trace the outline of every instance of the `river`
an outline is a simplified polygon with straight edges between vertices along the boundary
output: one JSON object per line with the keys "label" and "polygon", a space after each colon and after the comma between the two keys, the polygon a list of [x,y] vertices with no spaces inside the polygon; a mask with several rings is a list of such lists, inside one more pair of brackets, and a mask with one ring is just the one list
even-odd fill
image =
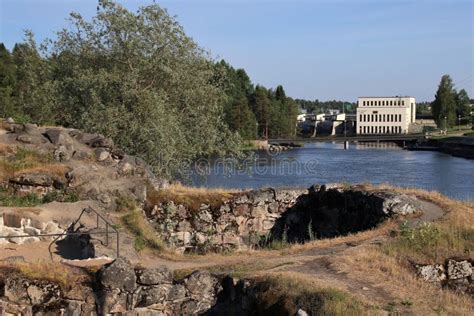
{"label": "river", "polygon": [[403,187],[414,187],[438,191],[453,198],[470,201],[474,201],[474,161],[455,157],[438,152],[424,151],[408,151],[390,143],[367,143],[363,144],[351,143],[348,150],[344,150],[342,143],[309,143],[302,147],[276,153],[257,152],[254,158],[241,161],[239,166],[227,160],[216,159],[209,161],[202,160],[197,162],[191,176],[194,186],[251,189],[265,187],[308,187],[313,184],[319,184],[339,182],[356,183],[366,182],[376,184],[386,183]]}

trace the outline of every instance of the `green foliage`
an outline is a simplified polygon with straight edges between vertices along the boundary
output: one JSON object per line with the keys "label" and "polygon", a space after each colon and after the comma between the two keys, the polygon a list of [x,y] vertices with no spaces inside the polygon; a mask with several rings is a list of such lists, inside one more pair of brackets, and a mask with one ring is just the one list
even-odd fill
{"label": "green foliage", "polygon": [[18,121],[30,121],[42,124],[60,124],[103,134],[111,138],[129,153],[140,156],[150,163],[158,174],[180,177],[183,164],[198,157],[212,155],[237,154],[241,139],[229,130],[223,119],[223,106],[227,97],[222,88],[222,79],[216,72],[214,61],[192,39],[187,36],[177,21],[158,5],[145,6],[132,13],[113,1],[101,0],[96,14],[90,21],[75,12],[70,15],[71,26],[59,32],[57,38],[38,48],[31,33],[27,33],[26,41],[16,45],[11,55],[2,44],[0,48],[0,98],[3,116],[12,116]]}
{"label": "green foliage", "polygon": [[427,247],[431,248],[437,244],[441,236],[441,233],[439,229],[431,223],[423,223],[420,227],[414,228],[409,228],[405,223],[402,227],[400,237],[401,235],[401,242],[405,243],[415,250],[419,251]]}
{"label": "green foliage", "polygon": [[456,116],[459,117],[463,118],[469,122],[470,118],[469,116],[470,114],[470,100],[468,95],[465,89],[461,89],[456,95],[455,97],[456,105]]}
{"label": "green foliage", "polygon": [[53,191],[46,194],[42,199],[42,203],[47,203],[55,201],[62,202],[68,202],[73,203],[71,202],[76,202],[79,200],[79,196],[76,191],[66,190],[63,190],[59,191]]}
{"label": "green foliage", "polygon": [[31,207],[55,201],[62,202],[77,202],[79,198],[76,192],[70,191],[53,191],[46,194],[42,197],[35,193],[19,194],[14,191],[10,189],[4,188],[0,188],[0,206],[25,207]]}
{"label": "green foliage", "polygon": [[232,131],[236,131],[245,139],[252,139],[264,137],[281,137],[294,135],[295,131],[296,118],[298,110],[296,103],[290,98],[287,97],[281,84],[274,91],[259,85],[254,87],[244,69],[235,69],[223,60],[216,64],[216,68],[223,74],[223,88],[227,96],[227,102],[225,108],[225,121]]}
{"label": "green foliage", "polygon": [[308,113],[325,113],[329,109],[336,109],[341,112],[345,111],[347,113],[355,113],[357,104],[353,102],[340,101],[336,100],[326,101],[320,101],[317,99],[313,101],[300,99],[295,99],[295,101],[299,107],[308,111]]}
{"label": "green foliage", "polygon": [[474,246],[474,228],[457,226],[443,227],[434,223],[424,223],[418,227],[412,228],[408,227],[406,223],[401,226],[399,236],[384,246],[384,251],[388,254],[399,257],[408,258],[417,262],[439,262],[453,256],[469,252]]}
{"label": "green foliage", "polygon": [[30,207],[42,204],[42,199],[38,195],[34,193],[30,193],[23,195],[18,195],[10,190],[2,188],[0,191],[0,206],[19,207]]}
{"label": "green foliage", "polygon": [[435,120],[439,127],[445,129],[450,126],[454,125],[456,121],[456,93],[452,80],[449,75],[443,75],[442,77],[435,96],[435,99],[432,103],[432,113]]}

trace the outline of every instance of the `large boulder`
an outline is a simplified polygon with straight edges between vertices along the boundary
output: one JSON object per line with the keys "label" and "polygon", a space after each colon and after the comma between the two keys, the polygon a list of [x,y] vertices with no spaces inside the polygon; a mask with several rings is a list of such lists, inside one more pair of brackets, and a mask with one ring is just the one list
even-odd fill
{"label": "large boulder", "polygon": [[137,286],[136,282],[137,280],[136,276],[135,271],[129,262],[122,258],[117,258],[114,262],[102,268],[99,272],[99,280],[102,286],[106,289],[118,289],[122,291],[129,292],[133,292]]}
{"label": "large boulder", "polygon": [[19,135],[16,138],[17,141],[28,144],[36,144],[34,145],[47,143],[48,141],[41,133],[41,132],[36,124],[28,124],[18,125],[14,124],[13,131],[14,132]]}
{"label": "large boulder", "polygon": [[146,285],[148,286],[153,285],[168,284],[172,284],[173,278],[172,272],[164,266],[163,267],[148,269],[143,270],[138,273],[138,283],[142,285]]}
{"label": "large boulder", "polygon": [[195,271],[184,280],[184,284],[189,293],[191,300],[188,304],[187,308],[191,314],[199,314],[210,309],[216,302],[218,293],[222,290],[218,279],[207,271]]}
{"label": "large boulder", "polygon": [[53,144],[56,145],[63,145],[65,146],[70,145],[74,142],[73,141],[69,135],[65,130],[61,129],[53,128],[55,129],[47,129],[43,135]]}

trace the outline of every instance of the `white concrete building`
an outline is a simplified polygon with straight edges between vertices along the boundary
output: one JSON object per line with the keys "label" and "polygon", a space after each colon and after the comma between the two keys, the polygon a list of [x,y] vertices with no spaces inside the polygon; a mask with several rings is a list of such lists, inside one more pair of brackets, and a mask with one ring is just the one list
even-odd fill
{"label": "white concrete building", "polygon": [[416,101],[414,97],[404,96],[397,96],[393,97],[358,97],[357,118],[357,125],[356,130],[357,134],[404,134],[408,133],[410,124],[415,123],[416,115]]}

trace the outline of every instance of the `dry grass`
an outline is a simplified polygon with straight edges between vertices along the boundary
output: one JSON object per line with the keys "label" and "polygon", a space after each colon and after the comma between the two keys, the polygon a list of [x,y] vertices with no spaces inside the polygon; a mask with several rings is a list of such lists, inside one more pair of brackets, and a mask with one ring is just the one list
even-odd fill
{"label": "dry grass", "polygon": [[44,173],[51,174],[57,177],[64,178],[69,168],[64,165],[56,163],[50,155],[44,154],[22,147],[15,147],[17,148],[10,147],[10,149],[4,145],[5,152],[12,151],[8,155],[4,155],[3,159],[0,159],[0,179],[6,180],[14,176],[29,173]]}
{"label": "dry grass", "polygon": [[2,155],[2,156],[14,154],[16,151],[16,147],[12,146],[2,143],[0,143],[0,155]]}
{"label": "dry grass", "polygon": [[71,286],[90,281],[88,274],[79,269],[72,268],[59,263],[54,263],[42,261],[39,261],[35,263],[15,262],[8,262],[0,261],[0,280],[8,277],[13,273],[17,273],[28,279],[49,281],[58,284],[64,288],[70,288]]}
{"label": "dry grass", "polygon": [[127,214],[122,217],[122,221],[124,225],[134,236],[135,248],[137,251],[141,251],[147,248],[152,250],[156,250],[160,251],[165,249],[164,242],[157,236],[155,232],[146,221],[144,215],[137,209],[131,211]]}
{"label": "dry grass", "polygon": [[312,315],[354,315],[369,314],[373,307],[364,304],[346,292],[341,290],[326,286],[313,279],[308,278],[294,273],[281,273],[261,277],[254,280],[257,284],[257,298],[258,304],[257,309],[259,314],[271,314],[278,311],[283,314],[294,315],[300,308]]}
{"label": "dry grass", "polygon": [[162,203],[173,202],[176,204],[181,204],[193,211],[198,211],[202,204],[210,205],[212,209],[220,207],[224,202],[229,200],[240,191],[236,190],[216,188],[212,189],[187,187],[179,184],[174,184],[169,187],[158,191],[151,188],[148,191],[147,202],[151,205],[158,205]]}
{"label": "dry grass", "polygon": [[384,189],[402,193],[414,195],[420,198],[438,205],[446,212],[445,216],[437,222],[412,229],[405,229],[402,227],[398,229],[398,237],[388,242],[381,250],[395,257],[402,258],[420,263],[441,263],[450,257],[474,259],[474,205],[470,202],[453,200],[437,192],[433,192],[410,188],[396,188],[391,186],[383,185],[374,188],[377,189]]}
{"label": "dry grass", "polygon": [[396,303],[398,302],[398,308],[402,308],[400,302],[410,302],[410,311],[418,315],[427,315],[437,313],[459,315],[468,315],[474,308],[474,301],[466,295],[459,294],[446,290],[442,290],[418,278],[412,269],[402,260],[388,255],[381,252],[379,247],[372,245],[354,248],[337,257],[333,261],[332,266],[339,271],[347,273],[353,278],[372,283],[388,292],[398,300],[394,304],[393,308],[397,309]]}

